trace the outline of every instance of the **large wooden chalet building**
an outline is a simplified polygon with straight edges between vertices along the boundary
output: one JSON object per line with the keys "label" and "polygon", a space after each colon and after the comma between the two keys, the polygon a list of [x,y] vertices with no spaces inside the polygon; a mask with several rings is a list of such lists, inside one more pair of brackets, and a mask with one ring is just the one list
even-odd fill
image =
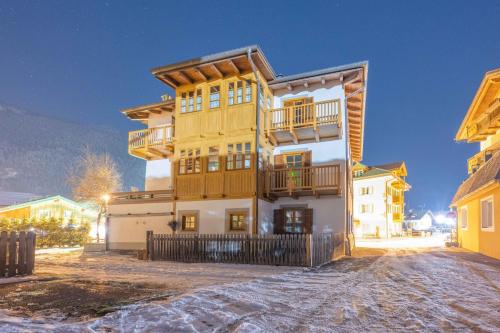
{"label": "large wooden chalet building", "polygon": [[110,249],[144,249],[147,229],[159,233],[173,233],[168,223],[173,220],[178,222],[176,233],[222,234],[240,233],[257,234],[334,232],[344,234],[346,252],[352,244],[352,164],[362,160],[364,119],[368,63],[362,62],[287,76],[276,75],[259,46],[250,46],[154,68],[151,73],[164,84],[175,90],[175,97],[163,96],[162,102],[125,109],[121,112],[128,118],[147,127],[129,133],[128,147],[130,155],[147,160],[145,192],[113,193],[108,212],[108,243]]}

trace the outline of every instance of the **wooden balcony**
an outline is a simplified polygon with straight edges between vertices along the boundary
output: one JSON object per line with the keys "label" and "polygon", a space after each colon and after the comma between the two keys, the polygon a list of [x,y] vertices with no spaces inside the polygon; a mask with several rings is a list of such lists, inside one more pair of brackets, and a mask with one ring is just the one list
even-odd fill
{"label": "wooden balcony", "polygon": [[398,204],[402,203],[402,196],[400,195],[392,195],[392,203],[394,204]]}
{"label": "wooden balcony", "polygon": [[168,158],[173,152],[174,125],[164,125],[163,126],[153,127],[142,130],[138,130],[129,132],[128,147],[129,154],[143,159],[150,160]]}
{"label": "wooden balcony", "polygon": [[495,147],[491,147],[482,151],[481,151],[472,157],[468,159],[468,174],[472,174],[491,158],[496,151],[500,149],[500,144],[497,144],[493,146]]}
{"label": "wooden balcony", "polygon": [[467,133],[467,137],[469,142],[475,142],[484,140],[490,135],[494,135],[499,128],[500,130],[500,98],[495,98],[490,104],[485,112],[479,118],[476,122],[466,127]]}
{"label": "wooden balcony", "polygon": [[266,111],[266,133],[274,145],[280,145],[297,144],[311,142],[317,142],[339,138],[340,136],[341,120],[340,99],[330,100],[275,109]]}
{"label": "wooden balcony", "polygon": [[123,192],[119,192],[111,194],[110,205],[123,204],[151,203],[158,202],[168,202],[173,200],[173,190],[160,190],[158,191],[145,191]]}
{"label": "wooden balcony", "polygon": [[318,197],[322,195],[341,195],[340,169],[340,165],[336,164],[330,165],[295,168],[272,169],[265,172],[264,187],[264,192],[267,197],[271,199],[275,199],[279,197],[287,196],[296,198],[302,196],[314,196]]}
{"label": "wooden balcony", "polygon": [[403,220],[403,216],[402,214],[398,212],[394,212],[393,215],[393,222],[402,222]]}

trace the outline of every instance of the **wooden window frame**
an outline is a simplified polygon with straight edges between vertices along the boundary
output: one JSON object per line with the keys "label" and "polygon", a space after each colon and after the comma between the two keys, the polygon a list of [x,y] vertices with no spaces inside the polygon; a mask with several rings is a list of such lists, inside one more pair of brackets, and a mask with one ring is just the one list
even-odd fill
{"label": "wooden window frame", "polygon": [[181,98],[180,109],[180,114],[189,114],[202,111],[203,107],[203,90],[200,88],[196,88],[198,89],[184,91],[180,93]]}
{"label": "wooden window frame", "polygon": [[[221,94],[221,86],[220,84],[216,84],[209,87],[209,109],[213,110],[214,109],[219,109],[221,106],[222,97]],[[212,89],[214,88],[218,88],[218,92],[213,94]],[[212,100],[212,96],[213,96],[217,94],[219,98]],[[213,103],[217,102],[217,106],[212,106]]]}
{"label": "wooden window frame", "polygon": [[[250,223],[249,224],[250,218],[250,210],[247,208],[234,208],[230,209],[226,209],[226,233],[246,233],[248,232]],[[244,225],[242,228],[234,229],[232,227],[232,221],[231,217],[235,215],[240,215],[244,216]]]}
{"label": "wooden window frame", "polygon": [[[494,201],[493,194],[489,196],[481,199],[480,202],[480,225],[481,231],[486,232],[493,232],[495,231],[494,210]],[[486,202],[491,202],[491,226],[483,227],[483,203]]]}
{"label": "wooden window frame", "polygon": [[[180,153],[178,163],[178,175],[182,175],[199,174],[201,173],[201,148],[186,148],[180,150]],[[188,171],[188,165],[191,165],[191,171]],[[191,151],[191,157],[188,156]],[[183,154],[184,151],[184,156]]]}
{"label": "wooden window frame", "polygon": [[[460,226],[462,230],[467,231],[468,229],[468,208],[467,206],[463,206],[461,207],[460,208],[460,212],[459,216],[460,222]],[[465,225],[464,227],[463,215],[463,211],[465,211]]]}
{"label": "wooden window frame", "polygon": [[[221,168],[220,157],[220,147],[217,145],[213,146],[209,146],[208,148],[207,167],[207,172],[210,173],[216,172],[220,172]],[[216,170],[210,170],[211,163],[215,162],[214,161],[210,159],[215,158],[216,158],[217,168]],[[217,151],[217,155],[215,155],[211,154],[211,149],[216,149]]]}
{"label": "wooden window frame", "polygon": [[[251,103],[252,99],[252,84],[250,79],[245,79],[241,80],[233,80],[228,82],[227,89],[227,103],[228,107],[245,104],[247,103]],[[248,92],[248,87],[251,89]]]}
{"label": "wooden window frame", "polygon": [[[249,141],[245,142],[229,143],[227,145],[227,153],[226,166],[225,164],[226,171],[243,170],[252,170],[252,162],[251,158],[252,154],[252,145]],[[241,145],[242,148],[240,153],[237,150],[237,145]],[[237,167],[237,163],[241,163],[241,167]],[[250,146],[248,150],[246,149],[247,145]],[[230,152],[229,146],[233,147]],[[248,161],[248,167],[246,166]]]}
{"label": "wooden window frame", "polygon": [[[181,210],[183,211],[178,211],[178,215],[180,218],[180,230],[178,230],[182,233],[198,233],[199,229],[199,210]],[[185,229],[185,217],[194,217],[195,222],[195,226],[194,229]]]}

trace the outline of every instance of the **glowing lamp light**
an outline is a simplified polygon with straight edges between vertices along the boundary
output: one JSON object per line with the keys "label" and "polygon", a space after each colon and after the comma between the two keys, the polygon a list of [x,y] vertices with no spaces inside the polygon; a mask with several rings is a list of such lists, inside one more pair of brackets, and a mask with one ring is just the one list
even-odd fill
{"label": "glowing lamp light", "polygon": [[107,203],[110,199],[110,195],[109,194],[105,194],[100,198]]}

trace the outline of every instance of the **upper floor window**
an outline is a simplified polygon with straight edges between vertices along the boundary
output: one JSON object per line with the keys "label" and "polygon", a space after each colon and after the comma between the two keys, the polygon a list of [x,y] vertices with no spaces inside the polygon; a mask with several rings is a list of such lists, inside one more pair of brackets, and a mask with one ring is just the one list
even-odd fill
{"label": "upper floor window", "polygon": [[365,187],[361,187],[360,190],[360,195],[368,195],[373,193],[373,187],[371,186],[367,186]]}
{"label": "upper floor window", "polygon": [[183,174],[200,173],[200,149],[198,148],[196,149],[184,149],[180,151],[179,168],[179,174]]}
{"label": "upper floor window", "polygon": [[211,109],[220,107],[220,86],[216,85],[218,86],[214,86],[210,87],[210,107]]}
{"label": "upper floor window", "polygon": [[363,213],[372,213],[373,211],[373,204],[361,204],[360,207],[360,212]]}
{"label": "upper floor window", "polygon": [[240,81],[230,82],[228,85],[228,105],[232,105],[246,103],[251,101],[251,80]]}
{"label": "upper floor window", "polygon": [[244,143],[228,144],[227,151],[227,157],[226,168],[227,170],[242,169],[250,169],[251,165],[251,144],[248,142]]}
{"label": "upper floor window", "polygon": [[202,107],[202,92],[201,88],[196,90],[187,92],[183,92],[181,95],[181,113],[185,113],[188,112],[188,113],[196,111],[201,111]]}
{"label": "upper floor window", "polygon": [[480,201],[481,205],[481,229],[487,229],[492,230],[494,226],[493,221],[493,199],[491,196],[490,198],[484,199]]}
{"label": "upper floor window", "polygon": [[211,172],[219,171],[219,147],[217,146],[212,146],[214,147],[209,147],[208,160],[208,171]]}

